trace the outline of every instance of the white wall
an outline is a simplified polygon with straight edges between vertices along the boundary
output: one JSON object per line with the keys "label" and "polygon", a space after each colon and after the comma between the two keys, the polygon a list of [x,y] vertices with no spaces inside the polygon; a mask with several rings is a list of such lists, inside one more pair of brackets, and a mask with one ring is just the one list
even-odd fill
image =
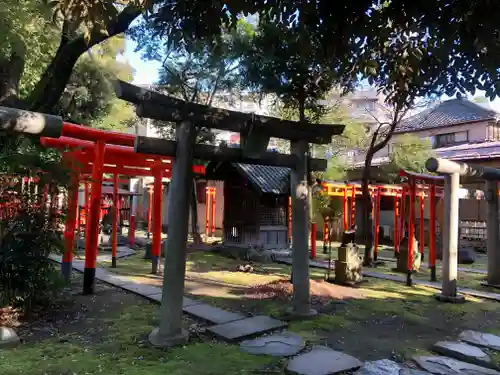
{"label": "white wall", "polygon": [[412,135],[421,138],[427,138],[441,134],[454,133],[468,131],[468,141],[470,142],[485,141],[487,137],[487,130],[488,122],[477,122],[475,123],[458,125],[418,131],[401,133],[402,134],[395,134],[391,139],[388,147],[386,147],[375,154],[375,157],[382,157],[389,156],[389,150],[398,140],[402,135]]}

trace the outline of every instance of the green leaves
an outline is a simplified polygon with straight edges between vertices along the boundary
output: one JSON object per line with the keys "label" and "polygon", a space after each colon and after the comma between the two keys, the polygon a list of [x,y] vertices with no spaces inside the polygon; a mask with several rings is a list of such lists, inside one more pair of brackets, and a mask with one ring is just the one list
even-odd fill
{"label": "green leaves", "polygon": [[403,170],[420,173],[426,173],[425,164],[426,160],[434,155],[430,141],[427,139],[422,139],[412,135],[406,134],[408,135],[402,135],[396,138],[390,147],[390,164],[384,168],[393,181],[394,182],[399,181],[399,170],[403,169]]}

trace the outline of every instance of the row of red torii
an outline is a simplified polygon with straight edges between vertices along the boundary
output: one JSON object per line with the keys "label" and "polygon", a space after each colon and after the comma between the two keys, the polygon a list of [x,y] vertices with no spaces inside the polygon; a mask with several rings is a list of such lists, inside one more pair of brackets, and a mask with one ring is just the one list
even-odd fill
{"label": "row of red torii", "polygon": [[[154,176],[154,182],[150,195],[153,199],[149,209],[148,222],[152,229],[153,238],[152,245],[152,272],[156,273],[161,252],[162,210],[162,179],[171,177],[172,159],[164,156],[147,155],[134,152],[135,135],[98,130],[65,122],[62,128],[62,136],[55,138],[41,136],[41,144],[46,147],[64,150],[64,160],[71,164],[74,174],[68,197],[68,213],[65,225],[65,250],[62,261],[62,272],[67,277],[71,275],[77,218],[79,185],[81,181],[90,182],[90,199],[85,198],[88,215],[85,231],[85,268],[94,271],[97,263],[99,227],[100,222],[103,174],[113,174],[113,204],[118,209],[114,210],[112,237],[112,251],[113,265],[116,265],[118,214],[119,210],[118,176]],[[408,179],[408,184],[403,186],[386,185],[382,186],[370,185],[370,192],[374,201],[375,235],[375,259],[378,253],[379,231],[380,196],[394,196],[394,246],[396,253],[403,234],[405,215],[405,197],[409,195],[408,216],[408,235],[411,239],[414,235],[415,202],[418,196],[420,200],[420,252],[424,252],[424,219],[423,210],[425,197],[430,197],[430,223],[436,223],[435,197],[442,196],[442,177],[415,174],[403,171],[400,174]],[[325,193],[331,196],[342,196],[344,200],[344,229],[350,228],[354,223],[356,195],[361,194],[360,187],[354,184],[344,186],[333,183],[325,183]],[[215,189],[211,188],[207,191],[211,208],[207,203],[206,218],[206,232],[213,232],[215,219]],[[429,225],[429,266],[435,279],[435,225]],[[134,243],[136,205],[132,205],[129,228],[129,242]],[[311,237],[312,257],[314,257],[316,244],[315,231],[313,226]],[[413,249],[409,248],[408,269],[411,275]],[[204,174],[204,166],[193,166],[193,172]],[[209,212],[211,217],[211,228],[208,228]],[[348,213],[350,200],[350,216]],[[414,244],[409,240],[410,247]]]}
{"label": "row of red torii", "polygon": [[[74,180],[69,191],[67,220],[65,226],[65,250],[62,262],[62,271],[65,277],[70,277],[71,272],[77,222],[78,196],[80,182],[90,183],[90,196],[85,192],[85,208],[88,213],[85,231],[85,268],[95,270],[97,262],[99,224],[101,216],[101,202],[103,174],[113,174],[113,204],[116,208],[114,212],[112,235],[112,263],[116,266],[119,203],[118,184],[118,176],[154,176],[154,182],[149,190],[150,198],[148,208],[148,233],[152,231],[152,272],[157,274],[159,257],[161,253],[162,211],[162,178],[171,178],[171,167],[172,159],[162,156],[138,154],[134,150],[135,135],[98,130],[65,122],[63,125],[62,136],[58,138],[41,137],[42,146],[64,150],[64,159],[79,172],[74,174]],[[394,196],[394,248],[397,253],[404,229],[405,196],[409,196],[410,200],[408,207],[408,234],[411,239],[414,235],[415,202],[418,196],[420,203],[420,253],[424,252],[424,198],[430,196],[430,223],[436,222],[435,198],[442,195],[442,177],[420,175],[402,171],[401,175],[408,178],[408,184],[403,186],[389,185],[378,186],[370,185],[370,192],[373,200],[375,228],[374,249],[374,257],[377,258],[379,239],[380,196]],[[330,196],[341,196],[344,200],[344,230],[354,226],[356,196],[361,195],[360,186],[354,184],[343,185],[332,183],[324,183],[324,192]],[[205,225],[207,235],[215,230],[215,188],[207,188],[207,201]],[[429,225],[429,266],[435,279],[435,225]],[[137,205],[131,205],[129,224],[129,240],[132,246],[135,242],[135,228]],[[311,257],[315,258],[316,246],[316,232],[313,227],[311,231]],[[193,166],[193,172],[204,175],[204,166]],[[411,271],[413,249],[409,249],[408,266]],[[414,244],[410,240],[409,247]],[[291,227],[291,214],[289,223]]]}
{"label": "row of red torii", "polygon": [[[136,153],[133,148],[136,135],[98,130],[65,122],[62,128],[62,136],[57,138],[41,137],[40,141],[43,146],[65,150],[62,157],[73,168],[73,180],[68,193],[68,211],[65,226],[65,250],[62,261],[61,268],[65,277],[70,277],[72,267],[73,251],[77,221],[78,197],[80,181],[90,181],[90,197],[85,205],[88,209],[85,232],[85,268],[94,272],[97,262],[99,229],[101,214],[101,205],[103,174],[113,174],[113,203],[117,209],[114,210],[112,237],[112,252],[113,264],[116,266],[118,217],[119,208],[118,175],[145,177],[154,176],[154,191],[152,208],[153,236],[152,244],[153,272],[157,273],[158,263],[161,252],[162,178],[170,178],[172,171],[172,159],[164,156],[147,155]],[[135,205],[132,205],[129,226],[129,239],[131,243],[135,243]],[[193,172],[198,173],[204,173],[204,166],[193,166]]]}

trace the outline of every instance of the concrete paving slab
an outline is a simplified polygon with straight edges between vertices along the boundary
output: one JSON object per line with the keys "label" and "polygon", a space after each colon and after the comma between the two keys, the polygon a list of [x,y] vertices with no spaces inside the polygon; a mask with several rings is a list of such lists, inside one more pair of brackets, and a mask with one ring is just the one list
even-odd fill
{"label": "concrete paving slab", "polygon": [[237,313],[230,312],[204,303],[200,303],[202,304],[198,304],[183,308],[183,311],[198,318],[208,321],[215,324],[222,324],[238,320],[244,319],[246,317],[244,315]]}
{"label": "concrete paving slab", "polygon": [[391,360],[385,359],[375,361],[365,362],[360,369],[355,372],[354,375],[430,375],[430,373],[426,371],[405,367]]}
{"label": "concrete paving slab", "polygon": [[261,334],[288,326],[285,322],[261,315],[252,317],[227,323],[217,325],[207,328],[208,331],[226,340],[238,340],[246,338],[250,336]]}
{"label": "concrete paving slab", "polygon": [[145,284],[131,283],[129,284],[121,285],[120,287],[124,289],[143,296],[149,297],[149,296],[161,293],[162,291],[160,287]]}
{"label": "concrete paving slab", "polygon": [[162,297],[162,293],[157,294],[149,295],[148,298],[155,301],[156,302],[161,303]]}
{"label": "concrete paving slab", "polygon": [[248,353],[256,355],[267,355],[279,357],[284,357],[296,355],[305,348],[305,341],[300,335],[290,332],[284,332],[244,341],[240,345],[241,350]]}
{"label": "concrete paving slab", "polygon": [[190,297],[183,297],[183,308],[184,308],[196,305],[203,303],[202,301],[189,298]]}
{"label": "concrete paving slab", "polygon": [[324,346],[318,346],[313,348],[310,352],[297,356],[290,361],[287,367],[287,371],[290,373],[302,375],[332,375],[355,370],[361,367],[363,363],[356,358],[351,356]]}
{"label": "concrete paving slab", "polygon": [[490,368],[492,367],[491,360],[490,356],[482,350],[476,346],[470,345],[464,342],[452,341],[440,341],[434,345],[432,349],[436,352],[445,356],[451,357],[462,361],[475,364],[481,366]]}
{"label": "concrete paving slab", "polygon": [[459,337],[460,340],[468,343],[474,345],[494,350],[500,351],[500,336],[495,335],[471,330],[467,330],[462,332]]}
{"label": "concrete paving slab", "polygon": [[417,356],[412,359],[423,369],[433,374],[440,375],[500,375],[498,371],[473,364],[467,363],[453,358],[442,356]]}

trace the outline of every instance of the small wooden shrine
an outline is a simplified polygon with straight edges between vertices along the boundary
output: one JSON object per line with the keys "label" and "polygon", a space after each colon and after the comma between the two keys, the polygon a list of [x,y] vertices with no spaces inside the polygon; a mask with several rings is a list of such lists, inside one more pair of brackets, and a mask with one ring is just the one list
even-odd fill
{"label": "small wooden shrine", "polygon": [[219,163],[211,162],[207,167],[206,179],[224,181],[223,241],[225,245],[248,247],[261,247],[265,249],[285,249],[289,247],[288,219],[289,205],[290,168],[226,162]]}

